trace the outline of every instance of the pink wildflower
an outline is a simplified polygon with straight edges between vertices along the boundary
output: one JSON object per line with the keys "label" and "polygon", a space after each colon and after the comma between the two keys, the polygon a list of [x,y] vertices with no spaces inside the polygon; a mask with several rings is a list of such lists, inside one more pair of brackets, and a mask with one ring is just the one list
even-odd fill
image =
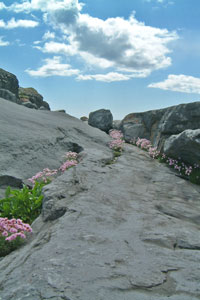
{"label": "pink wildflower", "polygon": [[122,149],[124,141],[120,139],[115,139],[113,140],[109,143],[110,150],[111,149],[117,151],[122,151]]}
{"label": "pink wildflower", "polygon": [[51,170],[48,168],[44,168],[46,169],[42,169],[44,170],[39,172],[31,178],[27,179],[34,184],[37,182],[35,181],[45,181],[43,182],[47,183],[49,179],[50,181],[52,177],[57,174],[57,170]]}
{"label": "pink wildflower", "polygon": [[112,139],[117,139],[118,140],[123,138],[123,133],[121,131],[117,130],[111,130],[109,133],[110,137],[114,138]]}
{"label": "pink wildflower", "polygon": [[63,163],[59,169],[60,170],[63,172],[68,169],[72,167],[77,165],[79,163],[75,160],[67,160],[67,161]]}
{"label": "pink wildflower", "polygon": [[22,238],[26,238],[24,231],[25,232],[32,232],[32,229],[30,225],[22,222],[20,219],[14,219],[8,220],[8,218],[0,218],[0,236],[6,237],[5,241],[10,241],[15,240],[18,236]]}
{"label": "pink wildflower", "polygon": [[78,155],[78,153],[70,151],[66,153],[63,157],[64,157],[68,160],[76,160]]}

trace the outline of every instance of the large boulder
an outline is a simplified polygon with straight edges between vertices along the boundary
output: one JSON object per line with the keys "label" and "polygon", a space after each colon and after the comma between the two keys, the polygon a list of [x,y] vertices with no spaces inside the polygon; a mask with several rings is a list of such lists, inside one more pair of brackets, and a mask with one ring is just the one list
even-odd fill
{"label": "large boulder", "polygon": [[173,135],[171,136],[167,139],[166,140],[164,144],[164,151],[167,155],[172,157],[175,158],[180,158],[187,163],[198,164],[200,165],[200,129],[195,129],[197,130],[186,130],[181,133],[177,135]]}
{"label": "large boulder", "polygon": [[174,134],[178,134],[187,129],[196,129],[200,128],[200,102],[195,102],[187,104],[182,104],[158,110],[154,110],[141,113],[135,113],[127,115],[123,120],[121,128],[127,141],[139,138],[137,137],[150,139],[154,146],[156,146],[161,150],[163,150],[164,143],[167,138]]}
{"label": "large boulder", "polygon": [[89,115],[88,124],[92,126],[92,127],[99,128],[99,129],[108,133],[111,128],[112,130],[113,117],[111,112],[109,111],[111,110],[101,109],[90,113]]}
{"label": "large boulder", "polygon": [[[19,97],[22,103],[25,103],[29,102],[33,104],[39,109],[41,107],[43,107],[47,109],[45,110],[50,110],[49,104],[45,101],[43,100],[43,96],[37,92],[34,88],[24,88],[20,87],[19,90]],[[32,107],[25,105],[26,106],[30,108],[34,108]]]}
{"label": "large boulder", "polygon": [[[6,71],[0,68],[0,89],[7,90],[9,91],[16,96],[17,99],[18,97],[18,93],[19,83],[17,77],[13,74]],[[12,100],[5,98],[6,99],[10,101]],[[2,93],[1,96],[2,98]],[[9,97],[10,99],[10,96]]]}

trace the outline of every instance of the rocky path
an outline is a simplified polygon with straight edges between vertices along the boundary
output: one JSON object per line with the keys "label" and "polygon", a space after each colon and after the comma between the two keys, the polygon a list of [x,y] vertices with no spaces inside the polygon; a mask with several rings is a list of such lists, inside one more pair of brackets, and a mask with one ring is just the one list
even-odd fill
{"label": "rocky path", "polygon": [[107,165],[106,161],[110,159],[108,154],[98,149],[94,151],[89,149],[82,154],[82,160],[78,166],[66,172],[45,188],[45,201],[43,209],[43,215],[34,222],[34,235],[26,246],[0,261],[0,300],[136,300],[196,300],[200,298],[200,188],[176,176],[165,166],[152,160],[144,151],[126,144],[124,153],[115,164]]}

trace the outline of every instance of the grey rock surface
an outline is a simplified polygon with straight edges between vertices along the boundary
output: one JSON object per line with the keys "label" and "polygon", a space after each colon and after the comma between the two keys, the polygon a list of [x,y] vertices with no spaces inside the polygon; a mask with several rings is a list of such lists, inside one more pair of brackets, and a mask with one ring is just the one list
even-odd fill
{"label": "grey rock surface", "polygon": [[200,129],[200,102],[194,102],[192,103],[182,104],[175,106],[170,107],[163,109],[149,111],[141,113],[133,113],[128,115],[123,119],[122,124],[122,130],[124,134],[127,141],[130,141],[131,139],[144,138],[151,140],[152,144],[162,150],[164,145],[165,140],[171,135],[178,134],[182,132],[187,129]]}
{"label": "grey rock surface", "polygon": [[47,167],[51,169],[58,168],[63,162],[63,155],[68,151],[74,151],[79,152],[83,149],[93,148],[93,146],[98,144],[106,145],[110,139],[105,133],[86,124],[79,120],[64,113],[39,110],[29,110],[21,105],[18,105],[0,98],[0,127],[1,131],[0,138],[0,176],[8,175],[20,179],[24,180],[32,176]]}
{"label": "grey rock surface", "polygon": [[33,109],[38,109],[37,105],[33,103],[28,101],[29,102],[24,102],[21,104],[25,107]]}
{"label": "grey rock surface", "polygon": [[167,155],[175,158],[179,158],[179,157],[184,161],[188,163],[196,164],[200,164],[200,129],[192,130],[188,129],[177,135],[173,135],[168,138],[165,142],[164,147],[164,151]]}
{"label": "grey rock surface", "polygon": [[3,98],[14,103],[16,103],[20,104],[20,103],[19,99],[14,95],[16,94],[14,94],[8,90],[0,88],[0,98]]}
{"label": "grey rock surface", "polygon": [[121,129],[121,120],[113,120],[112,129],[119,130]]}
{"label": "grey rock surface", "polygon": [[101,130],[106,132],[107,134],[111,128],[112,130],[113,117],[111,112],[109,111],[111,110],[101,109],[90,113],[89,115],[88,124],[93,127],[98,128]]}
{"label": "grey rock surface", "polygon": [[[147,300],[200,300],[200,270],[199,266],[200,256],[200,205],[199,196],[200,188],[176,176],[165,166],[151,159],[146,152],[127,144],[122,155],[115,164],[108,165],[112,155],[107,145],[109,137],[100,130],[93,128],[70,116],[58,113],[30,110],[30,115],[24,114],[26,108],[1,100],[0,105],[0,126],[6,127],[7,137],[1,135],[0,159],[0,170],[14,175],[18,174],[18,178],[26,177],[46,166],[57,167],[60,158],[69,148],[69,143],[83,148],[79,155],[79,164],[66,172],[44,188],[44,199],[42,215],[33,224],[33,234],[24,247],[3,258],[0,262],[0,300],[6,300]],[[16,139],[6,148],[7,143],[18,134],[20,142],[8,158],[5,150],[12,147]],[[10,120],[11,105],[14,112],[14,121]],[[18,149],[21,153],[14,162],[14,154],[19,155]],[[3,160],[7,161],[7,171]],[[29,160],[35,156],[34,162]],[[21,168],[19,168],[21,156]]]}
{"label": "grey rock surface", "polygon": [[17,99],[18,97],[18,91],[19,85],[17,77],[13,74],[6,71],[0,68],[0,89],[4,89],[9,91],[16,96]]}

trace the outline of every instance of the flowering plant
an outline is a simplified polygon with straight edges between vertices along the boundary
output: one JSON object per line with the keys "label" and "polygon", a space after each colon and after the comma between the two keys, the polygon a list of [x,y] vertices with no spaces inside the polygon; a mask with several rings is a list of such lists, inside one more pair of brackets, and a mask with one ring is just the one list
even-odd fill
{"label": "flowering plant", "polygon": [[12,251],[16,249],[22,242],[22,240],[26,238],[25,232],[32,232],[32,229],[30,225],[22,222],[22,220],[18,219],[14,219],[14,218],[10,220],[7,218],[0,218],[0,256],[4,256],[8,254]]}
{"label": "flowering plant", "polygon": [[70,151],[66,153],[63,157],[64,157],[68,160],[77,160],[78,153]]}
{"label": "flowering plant", "polygon": [[112,139],[118,139],[116,140],[123,139],[123,133],[121,131],[117,130],[111,130],[109,133],[110,137],[114,138]]}
{"label": "flowering plant", "polygon": [[72,167],[77,165],[79,163],[75,160],[68,160],[62,164],[59,169],[60,170],[63,172]]}
{"label": "flowering plant", "polygon": [[45,169],[42,170],[44,171],[39,172],[31,178],[27,179],[34,184],[36,183],[36,181],[44,182],[46,184],[50,183],[52,179],[52,177],[56,175],[57,174],[57,170],[50,170],[49,168],[45,168]]}
{"label": "flowering plant", "polygon": [[121,152],[122,150],[123,145],[124,141],[120,139],[116,139],[112,140],[109,144],[110,149],[112,149],[112,150]]}
{"label": "flowering plant", "polygon": [[116,130],[112,130],[109,132],[110,138],[111,136],[113,140],[109,143],[109,148],[113,150],[117,155],[114,156],[120,156],[118,155],[121,151],[122,152],[124,142],[123,139],[123,135],[121,131]]}
{"label": "flowering plant", "polygon": [[138,138],[136,142],[133,139],[132,143],[144,150],[148,151],[148,153],[153,159],[157,158],[160,162],[164,162],[168,164],[169,167],[173,168],[177,171],[178,171],[180,175],[186,179],[188,179],[192,182],[198,184],[200,184],[200,165],[198,164],[194,164],[194,166],[189,166],[182,161],[181,162],[181,158],[176,159],[168,157],[165,153],[160,153],[157,148],[152,146],[150,141],[146,139],[142,138]]}

